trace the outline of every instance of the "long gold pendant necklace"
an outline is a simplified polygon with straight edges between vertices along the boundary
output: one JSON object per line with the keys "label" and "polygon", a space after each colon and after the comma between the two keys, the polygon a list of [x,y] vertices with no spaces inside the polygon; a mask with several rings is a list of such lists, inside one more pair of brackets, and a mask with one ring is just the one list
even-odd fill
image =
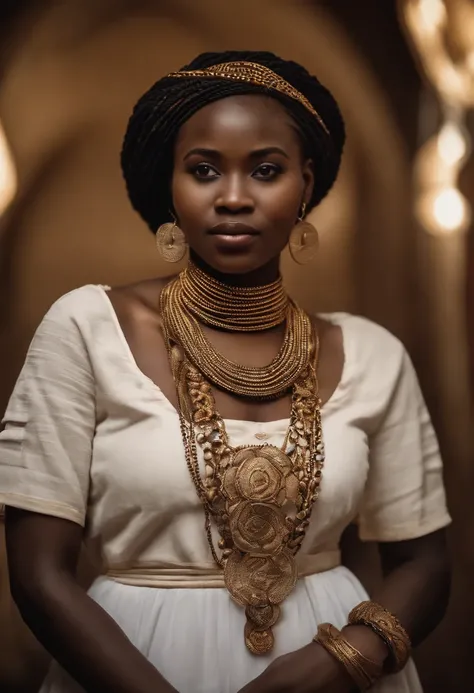
{"label": "long gold pendant necklace", "polygon": [[[314,503],[318,498],[324,460],[320,405],[317,380],[318,338],[311,329],[305,365],[292,382],[292,403],[289,428],[282,449],[269,445],[231,447],[223,420],[217,411],[210,383],[193,358],[193,349],[186,350],[176,326],[181,324],[182,302],[167,298],[177,295],[176,284],[171,291],[164,291],[161,300],[164,334],[177,391],[179,416],[187,466],[198,495],[204,507],[206,535],[214,561],[223,569],[225,585],[235,602],[245,608],[246,620],[244,635],[247,648],[254,654],[265,654],[274,647],[273,627],[280,617],[280,605],[295,587],[297,576],[296,555],[301,547]],[[212,518],[215,522],[220,538],[216,549],[212,535]],[[200,470],[197,446],[201,448],[204,460],[204,475]],[[175,320],[168,319],[171,311]]]}

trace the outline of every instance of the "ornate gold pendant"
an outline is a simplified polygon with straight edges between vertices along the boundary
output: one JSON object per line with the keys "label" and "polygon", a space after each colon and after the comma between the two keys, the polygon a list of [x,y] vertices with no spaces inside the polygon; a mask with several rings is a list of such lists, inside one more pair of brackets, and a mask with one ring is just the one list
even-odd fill
{"label": "ornate gold pendant", "polygon": [[274,645],[274,636],[271,628],[260,629],[253,626],[250,621],[246,622],[244,630],[245,643],[248,650],[253,654],[258,655],[262,655],[266,654],[272,650]]}
{"label": "ornate gold pendant", "polygon": [[225,473],[223,479],[223,491],[230,504],[244,500],[256,503],[269,503],[281,507],[287,500],[295,502],[298,494],[298,480],[294,473],[292,460],[277,447],[270,445],[244,447],[237,450],[232,457],[230,467]]}
{"label": "ornate gold pendant", "polygon": [[[187,420],[181,412],[180,419],[188,469],[205,508],[207,537],[214,560],[223,567],[225,584],[234,601],[245,608],[246,622],[244,635],[246,646],[253,654],[262,655],[270,651],[274,644],[273,628],[280,616],[280,605],[294,589],[297,579],[296,555],[300,548],[310,519],[313,504],[318,495],[324,456],[315,370],[306,370],[294,384],[290,426],[283,450],[268,444],[232,448],[229,443],[224,422],[217,412],[211,388],[197,369],[185,360],[176,360],[175,379],[179,384],[180,410],[188,412]],[[221,558],[217,555],[212,539],[210,517],[215,520],[220,536]],[[194,441],[202,448],[206,472],[202,479]]]}
{"label": "ornate gold pendant", "polygon": [[224,573],[224,578],[227,589],[235,601],[242,606],[246,606],[246,622],[244,634],[247,648],[254,654],[260,655],[265,654],[272,649],[274,642],[272,628],[278,620],[280,613],[279,605],[292,592],[297,580],[297,570],[295,558],[287,549],[283,549],[280,553],[274,556],[254,556],[250,554],[242,554],[236,550],[231,553],[226,562]]}
{"label": "ornate gold pendant", "polygon": [[234,548],[225,562],[224,578],[227,589],[235,601],[246,608],[245,642],[248,649],[254,654],[264,654],[272,649],[274,642],[272,627],[278,620],[280,612],[279,606],[290,593],[296,584],[297,572],[295,557],[285,546],[292,529],[292,524],[286,516],[282,506],[289,501],[295,503],[298,495],[299,484],[290,458],[275,446],[266,446],[239,448],[233,455],[229,468],[225,471],[222,481],[222,492],[226,499],[230,531]]}

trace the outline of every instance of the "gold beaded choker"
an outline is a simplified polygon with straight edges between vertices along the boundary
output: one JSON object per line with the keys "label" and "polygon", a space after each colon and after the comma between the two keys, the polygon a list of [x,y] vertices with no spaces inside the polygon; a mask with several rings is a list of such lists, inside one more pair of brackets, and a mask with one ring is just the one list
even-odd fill
{"label": "gold beaded choker", "polygon": [[[232,311],[229,320],[229,306],[224,307],[221,315],[214,305],[216,319],[206,320],[202,314],[209,318],[209,309],[203,309],[201,300],[197,301],[200,284],[192,280],[186,293],[184,287],[189,276],[195,276],[196,268],[182,272],[162,290],[160,298],[160,306],[167,342],[181,346],[190,362],[213,384],[223,390],[242,397],[263,400],[281,397],[289,391],[299,376],[308,366],[311,352],[312,324],[308,315],[285,295],[286,306],[284,314],[279,307],[278,319],[274,313],[272,320],[268,319],[266,328],[286,320],[285,332],[282,345],[277,355],[268,365],[261,367],[248,366],[231,361],[217,352],[204,334],[200,321],[215,325],[219,322],[228,329],[242,329],[242,326],[235,328],[235,322],[238,318],[238,309]],[[198,305],[197,318],[189,305],[190,286],[195,287],[195,293],[192,297],[194,306]],[[240,301],[239,310],[245,313],[251,312],[251,308],[246,308]],[[231,298],[232,292],[226,299],[230,305],[234,305]],[[202,273],[203,281],[213,281]],[[257,301],[246,301],[251,306]],[[258,293],[261,289],[251,289]],[[244,314],[239,320],[247,318]]]}
{"label": "gold beaded choker", "polygon": [[274,327],[284,322],[287,314],[289,298],[283,287],[281,277],[267,285],[255,287],[237,287],[227,285],[206,274],[195,265],[191,263],[182,273],[180,282],[182,300],[192,315],[206,325],[232,331],[263,331]]}

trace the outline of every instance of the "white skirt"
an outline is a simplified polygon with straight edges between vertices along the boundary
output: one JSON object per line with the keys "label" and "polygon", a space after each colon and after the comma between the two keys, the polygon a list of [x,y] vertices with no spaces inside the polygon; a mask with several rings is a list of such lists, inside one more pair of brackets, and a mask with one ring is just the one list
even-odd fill
{"label": "white skirt", "polygon": [[[128,586],[103,577],[96,579],[88,594],[107,611],[141,652],[180,693],[237,693],[243,686],[263,672],[270,662],[277,657],[307,645],[315,635],[319,623],[330,622],[340,628],[346,624],[349,611],[357,604],[367,599],[367,594],[357,578],[343,566],[301,579],[282,607],[282,616],[274,629],[275,647],[269,655],[258,657],[249,653],[245,646],[243,633],[245,620],[244,610],[234,604],[226,590],[221,588],[169,589]],[[374,693],[423,693],[413,661],[409,661],[404,670],[396,675],[386,677],[373,688]],[[82,689],[54,662],[39,693],[84,693]]]}

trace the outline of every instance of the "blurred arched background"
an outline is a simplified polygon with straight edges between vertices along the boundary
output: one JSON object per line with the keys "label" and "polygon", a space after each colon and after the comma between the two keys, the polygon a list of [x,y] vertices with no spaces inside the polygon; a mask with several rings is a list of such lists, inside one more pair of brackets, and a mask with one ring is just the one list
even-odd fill
{"label": "blurred arched background", "polygon": [[[241,0],[237,3],[206,0],[3,0],[0,10],[0,410],[5,407],[35,327],[52,302],[61,294],[84,283],[123,283],[166,272],[154,251],[153,237],[129,207],[119,169],[121,139],[133,102],[159,76],[184,64],[200,51],[246,48],[270,50],[303,63],[335,92],[347,120],[348,143],[340,179],[327,200],[311,215],[321,235],[321,250],[315,264],[298,271],[286,257],[283,272],[292,291],[308,308],[321,311],[344,310],[363,314],[385,325],[403,339],[413,357],[439,435],[445,459],[448,496],[454,523],[449,535],[455,567],[453,595],[446,620],[416,654],[426,693],[474,691],[472,664],[474,601],[471,587],[474,564],[474,465],[472,421],[474,318],[474,246],[469,206],[474,203],[474,174],[469,145],[470,109],[474,102],[474,8],[471,0],[366,0],[357,3],[344,0]],[[9,596],[2,536],[0,540],[0,691],[34,692],[47,659],[23,626]],[[369,585],[377,578],[374,551],[355,542],[347,547],[348,560]]]}

